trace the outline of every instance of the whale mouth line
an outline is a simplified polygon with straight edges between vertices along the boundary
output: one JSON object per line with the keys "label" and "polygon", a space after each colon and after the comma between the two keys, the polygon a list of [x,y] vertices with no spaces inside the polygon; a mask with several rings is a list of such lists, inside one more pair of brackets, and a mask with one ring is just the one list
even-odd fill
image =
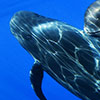
{"label": "whale mouth line", "polygon": [[95,31],[97,32],[88,32],[89,36],[96,37],[100,37],[100,31]]}

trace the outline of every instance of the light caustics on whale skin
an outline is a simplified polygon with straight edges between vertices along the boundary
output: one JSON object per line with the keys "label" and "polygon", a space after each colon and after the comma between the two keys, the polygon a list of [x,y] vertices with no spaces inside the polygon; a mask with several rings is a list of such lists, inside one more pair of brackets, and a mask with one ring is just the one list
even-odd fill
{"label": "light caustics on whale skin", "polygon": [[[44,17],[31,12],[21,11],[22,12],[17,12],[11,20],[10,24],[11,30],[11,31],[15,36],[23,47],[29,52],[31,53],[33,57],[37,60],[43,65],[43,69],[58,82],[67,89],[77,96],[84,100],[99,100],[100,98],[100,52],[99,39],[94,38],[87,34],[88,32],[92,32],[91,27],[89,23],[91,23],[89,20],[85,19],[86,25],[85,23],[84,31],[79,30],[71,26],[66,24],[59,21]],[[85,31],[86,27],[90,28],[90,31]],[[94,29],[93,32],[95,32]]]}
{"label": "light caustics on whale skin", "polygon": [[[28,21],[27,20],[28,17],[25,18],[25,16],[30,15],[31,15],[31,13],[29,12],[18,12],[11,21],[11,30],[14,35],[20,37],[17,37],[18,40],[21,41],[22,46],[27,50],[39,61],[44,65],[44,70],[49,74],[57,81],[66,88],[76,95],[86,100],[92,100],[88,93],[86,92],[89,92],[93,94],[92,98],[99,96],[100,98],[100,92],[99,94],[100,88],[100,81],[99,83],[100,77],[100,70],[98,70],[99,68],[100,55],[98,49],[96,49],[94,45],[88,38],[85,33],[71,26],[70,26],[58,21],[50,21],[49,23],[47,19],[47,22],[45,24],[35,23],[37,24],[36,26],[32,25],[31,20],[30,22]],[[87,90],[88,87],[90,90],[91,91]],[[84,88],[86,88],[87,89],[85,91]],[[37,18],[37,15],[34,17]],[[32,14],[35,15],[33,12]],[[22,13],[24,16],[21,15]],[[20,31],[17,30],[20,29]],[[21,23],[20,21],[21,18]],[[97,100],[99,99],[94,99]]]}
{"label": "light caustics on whale skin", "polygon": [[94,3],[89,6],[85,14],[85,21],[84,30],[86,33],[90,33],[90,34],[94,33],[95,34],[100,35],[100,34],[97,33],[100,33],[100,0],[96,0]]}

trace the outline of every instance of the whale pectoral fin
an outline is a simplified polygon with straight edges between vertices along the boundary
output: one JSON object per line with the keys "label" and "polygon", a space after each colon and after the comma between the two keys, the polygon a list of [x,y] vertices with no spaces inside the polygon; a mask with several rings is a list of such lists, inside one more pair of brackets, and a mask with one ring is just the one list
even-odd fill
{"label": "whale pectoral fin", "polygon": [[42,91],[41,87],[43,76],[43,72],[42,65],[37,62],[33,65],[33,66],[30,72],[30,78],[32,85],[33,88],[36,94],[39,98],[41,100],[47,100],[44,95]]}

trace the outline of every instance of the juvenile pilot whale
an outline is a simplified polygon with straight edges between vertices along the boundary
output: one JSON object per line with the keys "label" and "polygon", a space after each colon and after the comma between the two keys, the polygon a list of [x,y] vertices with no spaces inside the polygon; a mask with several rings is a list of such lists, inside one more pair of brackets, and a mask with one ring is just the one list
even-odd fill
{"label": "juvenile pilot whale", "polygon": [[84,17],[85,22],[83,30],[80,30],[67,24],[60,21],[42,16],[32,12],[24,11],[20,11],[14,14],[14,15],[11,19],[10,24],[10,28],[12,33],[16,38],[22,46],[25,49],[32,55],[35,60],[35,62],[30,72],[30,78],[32,85],[33,88],[36,94],[39,98],[41,100],[47,100],[42,91],[41,87],[43,76],[43,72],[45,71],[54,79],[60,84],[75,95],[82,99],[83,100],[100,100],[100,46],[99,42],[100,34],[100,0],[96,0],[94,3],[89,6],[85,14],[85,19]]}

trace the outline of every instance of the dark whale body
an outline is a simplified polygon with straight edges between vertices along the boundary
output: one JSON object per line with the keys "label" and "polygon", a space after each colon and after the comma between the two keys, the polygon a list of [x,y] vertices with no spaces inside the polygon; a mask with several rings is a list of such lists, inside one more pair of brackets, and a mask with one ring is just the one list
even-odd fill
{"label": "dark whale body", "polygon": [[99,45],[100,25],[100,16],[100,12],[97,11],[100,11],[100,0],[98,0],[92,4],[87,10],[85,16],[85,22],[84,31],[80,30],[77,29],[60,21],[48,18],[45,17],[32,12],[22,11],[16,13],[12,18],[10,22],[10,26],[12,34],[14,35],[23,47],[24,48],[33,56],[35,60],[35,64],[33,66],[31,71],[30,72],[30,79],[33,87],[37,95],[40,99],[41,100],[46,100],[46,99],[43,93],[42,94],[41,86],[43,75],[43,71],[45,71],[53,78],[58,82],[64,87],[77,96],[83,100],[100,100],[100,50]]}

